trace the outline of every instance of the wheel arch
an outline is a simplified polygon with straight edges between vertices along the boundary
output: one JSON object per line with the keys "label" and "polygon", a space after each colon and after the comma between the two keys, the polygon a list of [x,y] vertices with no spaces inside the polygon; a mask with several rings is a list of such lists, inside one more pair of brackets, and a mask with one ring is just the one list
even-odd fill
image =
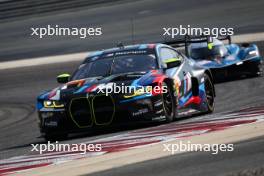
{"label": "wheel arch", "polygon": [[176,99],[177,95],[174,93],[177,93],[176,89],[174,85],[174,80],[168,77],[167,77],[162,81],[165,82],[167,85],[168,83],[168,85],[173,92],[173,96],[176,104],[177,106],[177,100]]}
{"label": "wheel arch", "polygon": [[213,85],[213,90],[214,96],[216,96],[214,83],[214,79],[212,74],[210,70],[205,70],[205,72],[204,72],[209,78]]}

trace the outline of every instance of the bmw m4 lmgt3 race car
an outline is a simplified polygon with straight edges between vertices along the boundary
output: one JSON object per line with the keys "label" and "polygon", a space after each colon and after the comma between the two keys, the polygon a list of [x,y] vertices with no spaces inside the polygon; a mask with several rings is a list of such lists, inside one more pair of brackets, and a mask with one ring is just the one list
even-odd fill
{"label": "bmw m4 lmgt3 race car", "polygon": [[[210,71],[197,65],[194,61],[189,59],[184,55],[168,45],[162,44],[143,44],[139,45],[123,46],[115,48],[91,53],[82,63],[72,75],[66,74],[62,74],[57,77],[57,81],[62,85],[49,91],[42,93],[37,99],[37,106],[39,117],[39,125],[42,135],[48,140],[58,140],[64,137],[69,133],[113,125],[139,121],[161,121],[170,122],[177,118],[187,114],[200,113],[211,113],[214,109],[214,101],[215,93],[212,75]],[[134,87],[129,91],[123,91],[124,86],[126,88]],[[119,92],[115,92],[113,88],[118,88]]]}
{"label": "bmw m4 lmgt3 race car", "polygon": [[[263,70],[262,69],[263,58],[260,56],[258,47],[254,44],[245,43],[240,45],[231,43],[231,36],[221,36],[218,38],[207,37],[193,38],[187,38],[186,45],[187,43],[187,54],[193,59],[200,65],[207,68],[210,68],[216,80],[221,80],[225,79],[229,77],[238,76],[257,76],[262,75]],[[221,40],[229,40],[229,44],[224,44]]]}

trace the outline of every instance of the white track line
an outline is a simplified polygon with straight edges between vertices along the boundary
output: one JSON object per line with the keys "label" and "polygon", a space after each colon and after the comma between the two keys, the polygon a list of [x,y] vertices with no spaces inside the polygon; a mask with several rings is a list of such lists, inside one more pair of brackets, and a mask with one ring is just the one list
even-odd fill
{"label": "white track line", "polygon": [[[20,60],[14,61],[0,62],[0,70],[6,69],[17,68],[33,66],[51,64],[60,63],[78,61],[82,61],[88,54],[88,52],[80,52],[82,53],[78,53],[62,55],[43,57],[33,58]],[[251,42],[263,41],[264,39],[264,32],[260,32],[262,33],[256,33],[237,35],[232,37],[232,40],[234,43]]]}
{"label": "white track line", "polygon": [[34,58],[28,59],[18,60],[14,61],[0,62],[0,70],[6,69],[17,68],[25,67],[42,65],[60,63],[78,61],[82,61],[88,54],[88,52],[81,52],[83,53],[78,53],[62,55],[53,56],[43,57]]}
{"label": "white track line", "polygon": [[256,42],[263,41],[264,39],[264,32],[261,32],[257,33],[252,33],[248,34],[236,35],[232,37],[232,42],[236,43],[249,42]]}

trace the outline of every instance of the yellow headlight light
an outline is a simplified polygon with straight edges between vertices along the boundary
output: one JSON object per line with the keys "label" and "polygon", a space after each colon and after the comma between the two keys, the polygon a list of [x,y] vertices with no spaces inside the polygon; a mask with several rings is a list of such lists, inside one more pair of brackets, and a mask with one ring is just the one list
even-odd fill
{"label": "yellow headlight light", "polygon": [[60,108],[64,107],[64,104],[59,102],[60,101],[50,100],[46,100],[48,101],[44,101],[44,107],[47,108]]}

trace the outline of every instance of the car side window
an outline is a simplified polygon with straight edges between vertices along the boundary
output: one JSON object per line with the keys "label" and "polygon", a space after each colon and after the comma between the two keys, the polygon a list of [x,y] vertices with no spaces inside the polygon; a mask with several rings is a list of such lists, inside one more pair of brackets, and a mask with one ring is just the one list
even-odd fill
{"label": "car side window", "polygon": [[162,64],[164,64],[166,60],[174,58],[181,59],[181,60],[183,59],[182,55],[181,55],[175,51],[169,48],[164,48],[166,47],[162,48],[161,47],[160,54]]}

